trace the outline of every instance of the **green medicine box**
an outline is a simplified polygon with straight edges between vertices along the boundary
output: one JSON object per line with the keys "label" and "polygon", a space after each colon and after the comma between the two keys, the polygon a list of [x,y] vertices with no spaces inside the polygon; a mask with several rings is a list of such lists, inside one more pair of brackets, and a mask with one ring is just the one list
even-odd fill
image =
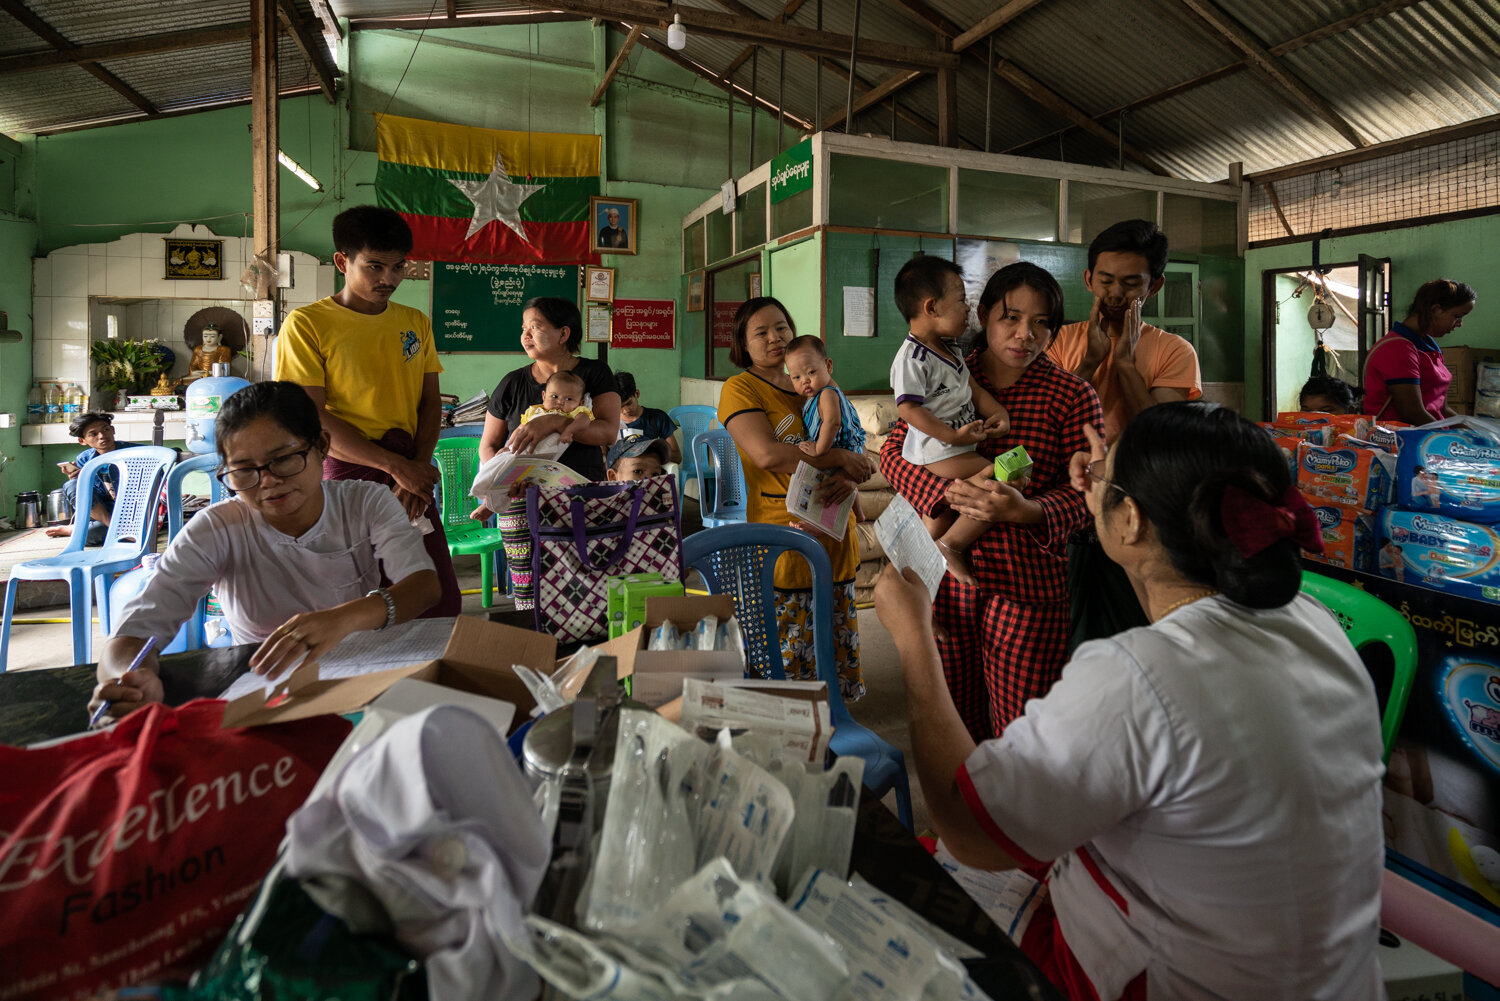
{"label": "green medicine box", "polygon": [[1016,447],[996,457],[994,464],[994,479],[1006,483],[1017,483],[1032,472],[1033,462],[1022,445]]}
{"label": "green medicine box", "polygon": [[611,578],[607,581],[607,611],[609,623],[609,638],[621,636],[645,622],[645,602],[648,597],[661,596],[681,596],[684,592],[681,580],[665,581],[661,574],[652,572],[635,574]]}

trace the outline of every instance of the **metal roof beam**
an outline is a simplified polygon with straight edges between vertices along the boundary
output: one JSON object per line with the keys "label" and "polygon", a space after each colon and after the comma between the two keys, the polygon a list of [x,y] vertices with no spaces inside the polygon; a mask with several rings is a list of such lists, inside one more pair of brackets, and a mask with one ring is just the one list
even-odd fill
{"label": "metal roof beam", "polygon": [[[703,66],[688,59],[647,35],[643,34],[638,43],[678,66],[703,79],[728,93],[732,88],[748,100],[752,97],[746,90],[713,73]],[[756,106],[772,114],[782,113],[786,119],[800,129],[812,131],[812,123],[783,110],[759,95],[754,95]],[[621,34],[628,34],[620,25],[610,24],[611,29]]]}
{"label": "metal roof beam", "polygon": [[321,89],[327,101],[331,104],[335,99],[337,72],[323,47],[314,39],[306,24],[299,17],[294,0],[278,0],[277,9],[279,19],[296,46],[316,74]]}
{"label": "metal roof beam", "polygon": [[1500,113],[1456,125],[1448,126],[1401,138],[1253,173],[1246,174],[1244,179],[1253,183],[1266,183],[1411,151],[1442,143],[1500,131]]}
{"label": "metal roof beam", "polygon": [[[60,52],[69,52],[80,47],[57,31],[18,0],[0,0],[0,9],[8,13],[24,26],[45,40]],[[82,60],[75,64],[101,81],[148,115],[155,116],[159,110],[146,98],[108,70],[91,60]]]}
{"label": "metal roof beam", "polygon": [[[746,62],[750,60],[757,46],[748,44],[731,62],[725,71],[726,75],[731,76]],[[786,23],[807,0],[788,0],[780,14],[772,20],[781,24]]]}
{"label": "metal roof beam", "polygon": [[1211,31],[1244,53],[1249,66],[1291,96],[1300,107],[1328,124],[1353,146],[1362,148],[1368,142],[1320,96],[1299,78],[1283,67],[1261,42],[1236,20],[1209,0],[1178,0],[1207,24]]}
{"label": "metal roof beam", "polygon": [[[548,6],[564,12],[622,22],[654,24],[665,29],[676,16],[690,30],[708,35],[731,38],[755,44],[846,59],[854,42],[849,36],[770,21],[759,17],[747,17],[683,5],[662,6],[637,0],[548,0]],[[861,61],[912,68],[939,69],[957,66],[958,56],[952,53],[861,38],[856,56]]]}
{"label": "metal roof beam", "polygon": [[1001,59],[997,61],[994,72],[1033,101],[1066,118],[1085,131],[1118,148],[1123,155],[1159,175],[1172,176],[1170,172],[1141,151],[1120,140],[1118,136],[1094,120],[1085,112],[1009,61]]}
{"label": "metal roof beam", "polygon": [[1039,4],[1043,0],[1011,0],[998,9],[985,17],[970,29],[953,38],[953,51],[961,52],[990,35],[1004,25]]}
{"label": "metal roof beam", "polygon": [[381,30],[427,30],[443,28],[458,28],[540,24],[588,20],[587,16],[568,13],[519,11],[471,15],[449,18],[445,15],[402,17],[372,17],[350,20],[350,31]]}
{"label": "metal roof beam", "polygon": [[642,36],[645,29],[640,25],[634,25],[630,30],[619,50],[612,60],[592,95],[589,102],[589,107],[597,107],[604,94],[631,51]]}
{"label": "metal roof beam", "polygon": [[45,52],[0,56],[0,74],[29,71],[80,63],[132,57],[193,48],[242,42],[249,38],[250,28],[249,21],[212,29],[194,29],[97,44],[78,46],[65,50],[55,49]]}

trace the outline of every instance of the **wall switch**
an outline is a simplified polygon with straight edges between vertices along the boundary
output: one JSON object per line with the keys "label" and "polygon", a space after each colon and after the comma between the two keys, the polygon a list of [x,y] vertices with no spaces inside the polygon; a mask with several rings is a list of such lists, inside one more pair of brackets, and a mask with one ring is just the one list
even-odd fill
{"label": "wall switch", "polygon": [[0,413],[0,429],[7,429],[17,427],[17,418],[16,414],[10,413]]}

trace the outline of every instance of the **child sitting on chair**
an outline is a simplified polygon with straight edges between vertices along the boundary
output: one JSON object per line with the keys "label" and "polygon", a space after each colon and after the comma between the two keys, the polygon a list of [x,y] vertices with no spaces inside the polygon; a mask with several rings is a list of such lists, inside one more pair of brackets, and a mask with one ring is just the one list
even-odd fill
{"label": "child sitting on chair", "polygon": [[[802,415],[808,439],[797,446],[803,453],[810,456],[826,455],[833,447],[864,454],[866,435],[855,409],[831,377],[833,367],[821,338],[804,334],[793,339],[785,349],[786,368],[797,393],[806,399]],[[856,491],[852,512],[856,520],[865,521]]]}
{"label": "child sitting on chair", "polygon": [[[1009,414],[997,400],[973,380],[960,353],[950,344],[966,331],[969,313],[960,267],[941,257],[921,254],[904,265],[895,278],[894,298],[911,329],[892,363],[890,378],[899,414],[909,427],[902,454],[908,463],[925,466],[940,477],[978,482],[993,478],[993,461],[977,453],[974,445],[986,439],[1003,437],[1010,429]],[[933,538],[937,540],[950,572],[963,583],[974,583],[965,553],[992,524],[949,512],[939,517],[923,519]]]}
{"label": "child sitting on chair", "polygon": [[557,436],[557,444],[565,446],[571,443],[575,434],[587,428],[594,418],[592,410],[584,401],[586,390],[582,378],[570,371],[558,371],[551,376],[544,385],[542,403],[527,408],[520,417],[520,425],[541,416],[559,414],[570,418],[570,422]]}

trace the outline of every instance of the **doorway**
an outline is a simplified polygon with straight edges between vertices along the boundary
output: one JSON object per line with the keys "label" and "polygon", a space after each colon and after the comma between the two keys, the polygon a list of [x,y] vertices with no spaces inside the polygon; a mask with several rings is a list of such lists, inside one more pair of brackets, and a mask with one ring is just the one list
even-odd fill
{"label": "doorway", "polygon": [[[1315,268],[1309,266],[1262,271],[1263,412],[1268,421],[1279,412],[1299,410],[1299,390],[1309,377],[1319,342],[1332,351],[1325,358],[1327,373],[1341,379],[1360,392],[1365,361],[1371,347],[1390,330],[1390,260],[1360,256],[1355,260]],[[1331,324],[1315,330],[1313,321],[1326,322],[1327,316],[1312,316],[1314,303],[1325,303],[1332,311]]]}

